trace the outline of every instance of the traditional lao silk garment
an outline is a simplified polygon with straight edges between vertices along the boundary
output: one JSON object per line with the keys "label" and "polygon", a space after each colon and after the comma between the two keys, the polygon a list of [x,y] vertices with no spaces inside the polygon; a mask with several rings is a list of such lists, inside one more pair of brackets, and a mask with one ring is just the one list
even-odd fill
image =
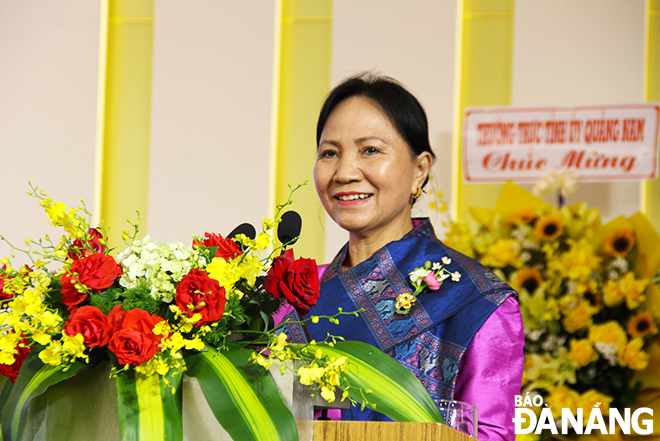
{"label": "traditional lao silk garment", "polygon": [[[470,402],[491,400],[497,409],[504,407],[512,413],[498,416],[495,425],[511,425],[514,394],[519,394],[522,371],[524,337],[515,292],[504,282],[476,261],[446,246],[436,238],[429,219],[413,220],[414,228],[400,240],[390,243],[378,251],[369,259],[342,274],[342,267],[348,248],[346,244],[328,267],[321,280],[321,295],[308,315],[334,315],[340,307],[346,312],[364,309],[358,316],[349,315],[339,316],[340,326],[322,320],[309,328],[311,339],[324,340],[327,333],[374,345],[394,358],[419,378],[434,399],[462,399],[455,394],[459,377],[459,368],[465,365],[465,356],[474,337],[493,313],[506,302],[502,310],[511,317],[497,313],[490,328],[481,334],[478,353],[467,354],[477,365],[483,355],[484,363],[508,363],[501,366],[479,366],[480,370],[494,372],[484,375],[467,375],[463,385]],[[395,298],[400,294],[413,291],[408,274],[430,261],[441,263],[444,256],[452,259],[445,269],[462,274],[459,283],[446,279],[438,291],[424,291],[407,316],[395,313]],[[370,409],[354,407],[342,413],[342,419],[386,421],[387,417]],[[508,428],[495,428],[495,433],[479,433],[479,439],[512,439],[514,433]],[[497,340],[499,333],[506,333],[504,346],[509,346],[515,354],[493,354],[489,345],[489,340],[502,349]],[[293,341],[305,341],[300,325],[288,325],[287,332]],[[479,412],[478,419],[480,429],[488,427],[487,416]],[[472,380],[483,382],[484,388],[475,383],[468,385]],[[482,396],[485,387],[493,387],[486,392],[491,396]],[[502,391],[500,383],[512,383]]]}

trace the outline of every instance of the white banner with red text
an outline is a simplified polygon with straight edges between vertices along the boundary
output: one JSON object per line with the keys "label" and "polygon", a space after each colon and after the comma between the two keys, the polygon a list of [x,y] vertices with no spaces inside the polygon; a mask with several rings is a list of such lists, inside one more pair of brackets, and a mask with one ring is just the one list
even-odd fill
{"label": "white banner with red text", "polygon": [[540,180],[549,173],[571,172],[580,180],[596,181],[653,179],[657,177],[658,140],[660,123],[660,104],[617,105],[531,108],[470,108],[465,111],[463,131],[463,156],[464,174],[466,182],[505,182],[509,180],[520,182]]}

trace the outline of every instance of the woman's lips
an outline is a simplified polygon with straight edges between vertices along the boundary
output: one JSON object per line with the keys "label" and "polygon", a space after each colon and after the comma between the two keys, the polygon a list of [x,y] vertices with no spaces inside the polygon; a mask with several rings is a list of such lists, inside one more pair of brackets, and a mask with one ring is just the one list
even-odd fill
{"label": "woman's lips", "polygon": [[356,193],[350,192],[352,193],[338,193],[333,197],[342,205],[353,205],[361,203],[369,199],[373,195],[370,193],[360,193],[354,192]]}

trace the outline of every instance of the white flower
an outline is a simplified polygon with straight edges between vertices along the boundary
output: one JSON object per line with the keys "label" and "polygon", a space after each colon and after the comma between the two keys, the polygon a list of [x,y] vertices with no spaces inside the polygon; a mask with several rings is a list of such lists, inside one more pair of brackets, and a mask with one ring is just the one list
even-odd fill
{"label": "white flower", "polygon": [[446,272],[442,272],[441,274],[436,276],[439,281],[441,282],[450,277],[450,274]]}
{"label": "white flower", "polygon": [[612,367],[616,364],[617,354],[617,347],[615,343],[606,343],[599,341],[595,342],[594,347],[609,363]]}
{"label": "white flower", "polygon": [[530,259],[531,261],[532,256],[530,252],[525,250],[520,253],[520,259],[524,262],[528,262]]}
{"label": "white flower", "polygon": [[431,270],[434,271],[440,270],[442,267],[442,265],[441,264],[436,262],[437,263],[433,263]]}
{"label": "white flower", "polygon": [[412,282],[419,285],[424,282],[424,278],[430,273],[430,271],[423,268],[418,268],[409,274],[409,275]]}
{"label": "white flower", "polygon": [[461,274],[457,271],[453,273],[452,272],[451,278],[452,276],[452,281],[456,282],[460,281],[461,277]]}
{"label": "white flower", "polygon": [[121,286],[128,289],[144,284],[149,288],[152,296],[165,302],[170,303],[173,299],[176,292],[176,285],[196,264],[203,267],[206,262],[195,250],[178,242],[170,242],[159,246],[150,241],[147,235],[144,239],[135,242],[123,252],[118,255],[117,259],[124,269],[124,273],[119,280]]}
{"label": "white flower", "polygon": [[450,258],[445,256],[446,257],[442,257],[442,259],[441,259],[443,263],[447,265],[451,263],[451,259]]}

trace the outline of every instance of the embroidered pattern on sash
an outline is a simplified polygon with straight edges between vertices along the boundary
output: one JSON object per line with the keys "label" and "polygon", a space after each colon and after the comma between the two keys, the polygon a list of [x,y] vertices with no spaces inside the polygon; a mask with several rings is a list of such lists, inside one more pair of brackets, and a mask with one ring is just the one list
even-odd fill
{"label": "embroidered pattern on sash", "polygon": [[387,249],[383,248],[376,253],[374,257],[375,264],[373,268],[360,271],[349,271],[339,276],[346,291],[349,295],[357,308],[365,310],[362,315],[367,325],[375,337],[377,343],[381,349],[386,350],[426,328],[432,325],[432,320],[421,304],[414,311],[411,315],[405,316],[395,315],[395,298],[402,293],[411,291],[405,277],[400,272],[395,265],[392,257]]}
{"label": "embroidered pattern on sash", "polygon": [[441,340],[430,332],[426,332],[419,335],[414,339],[397,346],[387,353],[397,360],[417,377],[429,392],[433,399],[453,399],[459,364],[466,349],[462,346]]}
{"label": "embroidered pattern on sash", "polygon": [[288,337],[288,341],[291,343],[307,343],[307,342],[302,325],[299,323],[287,323],[288,320],[298,321],[299,319],[295,310],[292,310],[291,312],[283,317],[282,322],[284,324],[281,329]]}

